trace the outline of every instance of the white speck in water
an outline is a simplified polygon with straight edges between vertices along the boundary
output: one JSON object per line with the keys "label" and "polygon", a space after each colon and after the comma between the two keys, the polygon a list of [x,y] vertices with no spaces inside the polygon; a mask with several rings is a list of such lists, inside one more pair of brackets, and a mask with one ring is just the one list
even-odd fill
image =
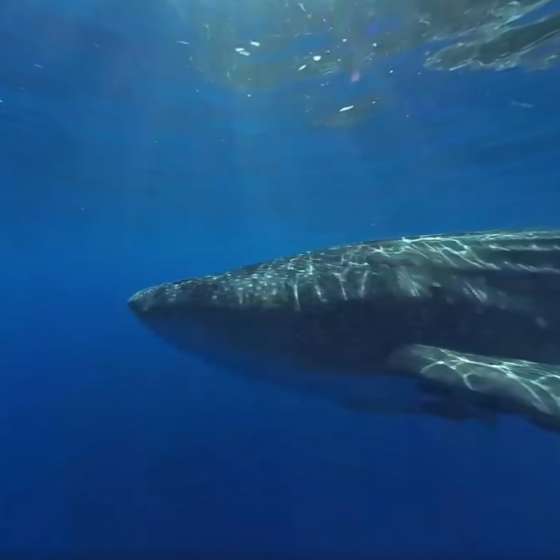
{"label": "white speck in water", "polygon": [[338,113],[346,112],[350,110],[354,109],[355,106],[353,105],[348,105],[350,106],[345,106],[339,109]]}
{"label": "white speck in water", "polygon": [[261,43],[257,41],[250,41],[250,44],[255,47],[260,47],[261,45]]}
{"label": "white speck in water", "polygon": [[321,55],[315,55],[314,57],[313,55],[313,59],[315,62],[319,62],[322,58]]}
{"label": "white speck in water", "polygon": [[533,109],[535,106],[533,104],[525,102],[515,100],[511,100],[511,106],[517,107],[525,109]]}

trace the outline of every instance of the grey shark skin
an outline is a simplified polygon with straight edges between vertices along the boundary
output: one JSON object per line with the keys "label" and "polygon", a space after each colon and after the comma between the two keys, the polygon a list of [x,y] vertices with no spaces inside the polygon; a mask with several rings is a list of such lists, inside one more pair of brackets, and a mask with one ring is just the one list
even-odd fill
{"label": "grey shark skin", "polygon": [[487,232],[455,235],[436,235],[361,243],[301,254],[216,275],[167,283],[136,292],[128,303],[141,320],[178,347],[203,352],[208,339],[215,340],[239,354],[288,367],[294,365],[317,376],[333,375],[342,387],[347,378],[409,380],[420,389],[417,400],[401,411],[435,414],[453,418],[467,418],[489,413],[521,413],[538,424],[554,429],[560,428],[560,232],[554,231]]}

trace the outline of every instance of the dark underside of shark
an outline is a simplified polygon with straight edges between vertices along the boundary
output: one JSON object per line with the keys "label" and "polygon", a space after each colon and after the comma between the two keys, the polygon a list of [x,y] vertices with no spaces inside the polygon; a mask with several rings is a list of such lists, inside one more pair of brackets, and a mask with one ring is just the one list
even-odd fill
{"label": "dark underside of shark", "polygon": [[275,364],[289,379],[297,369],[310,379],[335,378],[340,388],[355,381],[382,379],[401,388],[403,381],[415,387],[415,399],[395,408],[383,394],[364,397],[362,408],[380,411],[393,409],[399,412],[426,413],[457,419],[492,416],[498,413],[519,413],[542,426],[560,430],[560,231],[489,232],[455,235],[435,235],[342,246],[283,258],[221,274],[167,283],[139,291],[130,298],[129,305],[140,319],[176,346],[218,359],[231,353],[264,364]]}

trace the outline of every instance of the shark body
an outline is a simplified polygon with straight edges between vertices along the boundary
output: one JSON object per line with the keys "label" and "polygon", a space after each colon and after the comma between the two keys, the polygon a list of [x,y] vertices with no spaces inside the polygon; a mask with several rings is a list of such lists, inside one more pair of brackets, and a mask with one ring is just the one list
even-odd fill
{"label": "shark body", "polygon": [[[555,429],[560,428],[560,231],[500,231],[450,235],[433,235],[348,245],[282,258],[220,274],[166,283],[139,291],[130,298],[129,305],[142,320],[175,345],[196,352],[208,339],[219,340],[223,347],[254,359],[282,364],[282,368],[297,367],[319,380],[325,374],[334,377],[341,388],[347,379],[409,380],[421,389],[418,401],[406,404],[402,411],[427,413],[459,419],[475,416],[482,410],[497,413],[518,413],[541,425]],[[379,401],[372,409],[381,409]]]}

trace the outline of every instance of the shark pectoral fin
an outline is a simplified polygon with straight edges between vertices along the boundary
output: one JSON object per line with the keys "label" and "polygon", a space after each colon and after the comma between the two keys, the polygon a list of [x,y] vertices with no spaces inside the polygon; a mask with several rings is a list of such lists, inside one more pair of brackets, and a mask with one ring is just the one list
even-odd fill
{"label": "shark pectoral fin", "polygon": [[524,411],[537,420],[560,425],[560,366],[513,359],[502,359],[473,354],[463,353],[442,348],[420,345],[410,345],[397,350],[390,358],[391,365],[403,371],[418,374],[422,379],[456,392],[480,397],[507,410]]}

